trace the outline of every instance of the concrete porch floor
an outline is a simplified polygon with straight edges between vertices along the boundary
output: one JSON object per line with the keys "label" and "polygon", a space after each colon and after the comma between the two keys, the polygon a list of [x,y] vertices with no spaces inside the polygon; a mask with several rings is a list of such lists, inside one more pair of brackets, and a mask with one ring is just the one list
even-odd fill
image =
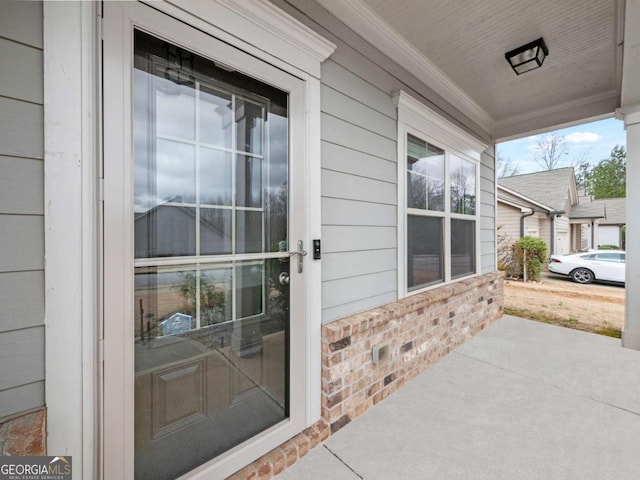
{"label": "concrete porch floor", "polygon": [[621,348],[620,340],[505,316],[332,436],[278,476],[277,480],[488,479],[581,479],[640,479],[640,352]]}

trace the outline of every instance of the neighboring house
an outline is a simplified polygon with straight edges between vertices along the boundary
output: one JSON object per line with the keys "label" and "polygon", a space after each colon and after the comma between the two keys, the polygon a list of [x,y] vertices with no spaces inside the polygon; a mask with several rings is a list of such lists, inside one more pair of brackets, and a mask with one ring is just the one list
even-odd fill
{"label": "neighboring house", "polygon": [[612,245],[621,246],[623,228],[625,223],[624,212],[625,199],[612,199],[594,200],[589,196],[580,194],[576,185],[575,175],[572,167],[563,168],[507,177],[498,179],[497,191],[499,235],[506,235],[512,242],[523,236],[541,237],[549,246],[549,254],[563,254],[595,248],[599,245]]}
{"label": "neighboring house", "polygon": [[498,179],[498,225],[502,225],[502,230],[515,240],[526,235],[542,238],[548,245],[550,254],[565,254],[575,250],[579,235],[580,226],[572,222],[571,215],[572,210],[578,203],[578,192],[573,168],[561,168],[528,174],[505,177]]}
{"label": "neighboring house", "polygon": [[622,249],[626,248],[626,198],[610,198],[606,199],[591,200],[596,205],[603,210],[605,218],[599,221],[597,225],[596,236],[596,240],[593,244],[597,246],[606,245],[611,246],[615,246]]}
{"label": "neighboring house", "polygon": [[[461,2],[390,2],[375,0],[187,0],[146,2],[0,2],[0,50],[5,60],[0,76],[0,454],[72,455],[75,478],[226,478],[266,478],[351,421],[502,314],[502,277],[496,270],[496,213],[495,142],[616,112],[627,121],[629,181],[640,179],[635,139],[640,137],[636,102],[640,95],[635,56],[623,63],[621,44],[629,53],[640,47],[639,3],[605,0],[576,7],[575,2],[485,1],[471,8]],[[550,198],[497,191],[521,213],[536,213],[538,235],[570,228],[569,210],[577,201],[567,183]],[[544,32],[551,54],[541,68],[518,77],[505,61],[504,52],[537,38]],[[629,315],[622,343],[640,350],[640,322]],[[640,284],[630,277],[627,312],[640,312]],[[628,242],[640,243],[640,225],[630,220]],[[181,333],[161,335],[173,313]],[[627,202],[640,204],[640,193],[631,191]],[[543,226],[547,215],[554,215],[555,228]],[[640,268],[640,261],[629,255],[629,269]]]}

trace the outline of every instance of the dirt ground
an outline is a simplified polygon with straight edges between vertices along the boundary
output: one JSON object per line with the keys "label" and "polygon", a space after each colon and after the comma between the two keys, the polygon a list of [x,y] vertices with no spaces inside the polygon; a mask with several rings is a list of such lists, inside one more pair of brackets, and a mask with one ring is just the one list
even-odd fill
{"label": "dirt ground", "polygon": [[568,278],[544,272],[539,282],[505,281],[505,311],[508,313],[582,330],[618,336],[624,322],[624,313],[625,291],[624,286],[592,283],[584,286],[573,282]]}

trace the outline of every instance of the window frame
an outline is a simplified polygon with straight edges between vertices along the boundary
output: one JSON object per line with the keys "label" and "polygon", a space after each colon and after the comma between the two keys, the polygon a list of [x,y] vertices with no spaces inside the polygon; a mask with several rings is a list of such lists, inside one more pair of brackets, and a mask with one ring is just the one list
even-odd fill
{"label": "window frame", "polygon": [[[398,258],[398,297],[402,298],[455,282],[479,275],[481,271],[481,226],[480,175],[481,157],[488,145],[437,113],[404,91],[400,91],[393,97],[398,113],[398,123],[397,145],[398,153],[398,191],[397,218],[398,238],[397,242]],[[416,209],[407,207],[407,173],[408,135],[412,135],[445,151],[445,173],[444,212]],[[444,225],[443,234],[443,281],[409,290],[407,274],[408,268],[408,218],[409,214],[430,217],[443,218]],[[462,159],[473,163],[475,167],[475,214],[459,214],[451,211],[451,179],[450,158],[452,154]],[[452,278],[451,257],[451,219],[475,221],[474,264],[474,273]]]}

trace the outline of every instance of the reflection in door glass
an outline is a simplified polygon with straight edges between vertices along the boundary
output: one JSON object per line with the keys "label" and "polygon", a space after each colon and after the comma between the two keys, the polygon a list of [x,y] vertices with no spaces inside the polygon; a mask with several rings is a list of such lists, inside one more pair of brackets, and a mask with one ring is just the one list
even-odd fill
{"label": "reflection in door glass", "polygon": [[135,294],[133,332],[135,350],[135,478],[158,480],[176,478],[288,418],[289,286],[278,278],[288,274],[288,94],[241,74],[216,67],[211,61],[138,31],[135,36],[134,107],[134,168]]}

